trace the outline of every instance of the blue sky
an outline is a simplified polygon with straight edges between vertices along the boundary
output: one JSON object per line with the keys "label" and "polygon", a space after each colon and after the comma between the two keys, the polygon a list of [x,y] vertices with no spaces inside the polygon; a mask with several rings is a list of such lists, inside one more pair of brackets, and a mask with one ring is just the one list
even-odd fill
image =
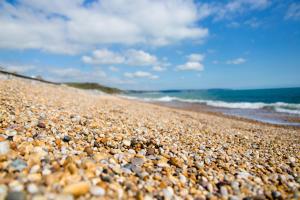
{"label": "blue sky", "polygon": [[15,1],[0,1],[0,65],[9,70],[32,76],[41,75],[46,79],[54,81],[68,81],[95,82],[124,89],[140,89],[144,90],[169,89],[233,88],[255,88],[288,87],[300,86],[300,1],[261,0],[203,1],[179,0],[153,1],[147,0],[126,1],[108,0],[95,1],[73,0],[55,0],[51,1],[31,0]]}

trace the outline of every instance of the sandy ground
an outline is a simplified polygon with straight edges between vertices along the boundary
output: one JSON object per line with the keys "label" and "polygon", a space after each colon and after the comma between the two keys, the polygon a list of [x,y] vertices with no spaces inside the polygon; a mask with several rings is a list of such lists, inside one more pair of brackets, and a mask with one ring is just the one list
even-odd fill
{"label": "sandy ground", "polygon": [[122,99],[114,96],[102,95],[71,88],[18,79],[4,80],[0,81],[0,199],[22,199],[26,198],[41,199],[95,199],[99,198],[110,199],[225,199],[300,199],[300,176],[300,129],[277,127],[204,113],[179,110],[150,104]]}

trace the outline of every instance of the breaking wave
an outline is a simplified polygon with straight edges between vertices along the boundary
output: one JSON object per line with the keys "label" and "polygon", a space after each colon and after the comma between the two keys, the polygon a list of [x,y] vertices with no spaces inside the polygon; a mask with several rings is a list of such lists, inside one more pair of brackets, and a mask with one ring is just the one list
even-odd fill
{"label": "breaking wave", "polygon": [[210,106],[223,108],[240,109],[265,109],[272,110],[278,112],[292,114],[300,115],[300,104],[296,104],[280,102],[273,103],[253,102],[229,102],[213,100],[188,99],[180,98],[176,97],[166,96],[155,98],[141,98],[129,96],[122,96],[129,99],[137,99],[150,102],[154,101],[159,102],[170,102],[175,101],[189,103],[198,103]]}

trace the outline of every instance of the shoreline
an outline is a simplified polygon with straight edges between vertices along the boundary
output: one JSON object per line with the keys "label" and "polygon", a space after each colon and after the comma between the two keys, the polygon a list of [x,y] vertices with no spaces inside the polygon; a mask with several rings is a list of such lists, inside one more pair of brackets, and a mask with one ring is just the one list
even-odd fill
{"label": "shoreline", "polygon": [[[300,123],[296,125],[280,124],[279,124],[275,122],[268,122],[251,118],[247,118],[246,116],[242,116],[231,114],[227,114],[221,111],[221,108],[198,104],[198,103],[185,103],[175,104],[171,102],[148,101],[144,101],[140,99],[132,99],[121,96],[116,95],[116,96],[125,100],[134,101],[147,104],[157,105],[169,108],[187,111],[191,112],[200,113],[227,118],[225,119],[230,119],[247,122],[251,123],[255,123],[268,126],[286,128],[291,129],[300,130]],[[291,123],[296,122],[297,124],[300,120],[300,117],[292,117],[294,118],[286,119],[287,123]]]}
{"label": "shoreline", "polygon": [[[199,108],[195,110],[193,106],[189,107],[188,106],[184,107],[179,107],[173,106],[168,103],[158,102],[153,102],[149,104],[151,104],[160,105],[165,107],[177,109],[184,110],[192,112],[198,112],[216,116],[220,116],[229,119],[238,120],[246,122],[255,123],[269,126],[285,128],[298,129],[300,129],[300,124],[298,125],[293,125],[279,124],[257,120],[241,116],[225,114],[220,111],[206,110],[205,109],[201,110],[201,106],[196,106]],[[298,122],[298,121],[299,120],[295,121]],[[208,106],[203,106],[206,107]]]}

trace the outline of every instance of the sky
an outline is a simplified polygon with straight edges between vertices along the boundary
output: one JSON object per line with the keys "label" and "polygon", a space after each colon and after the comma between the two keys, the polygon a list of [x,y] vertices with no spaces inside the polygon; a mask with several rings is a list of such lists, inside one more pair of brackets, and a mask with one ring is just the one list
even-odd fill
{"label": "sky", "polygon": [[96,82],[104,85],[126,89],[143,90],[229,88],[240,89],[253,88],[300,87],[300,1],[296,0],[209,0],[97,0],[0,0],[0,65],[7,70],[31,76],[39,75],[48,80],[59,82]]}

